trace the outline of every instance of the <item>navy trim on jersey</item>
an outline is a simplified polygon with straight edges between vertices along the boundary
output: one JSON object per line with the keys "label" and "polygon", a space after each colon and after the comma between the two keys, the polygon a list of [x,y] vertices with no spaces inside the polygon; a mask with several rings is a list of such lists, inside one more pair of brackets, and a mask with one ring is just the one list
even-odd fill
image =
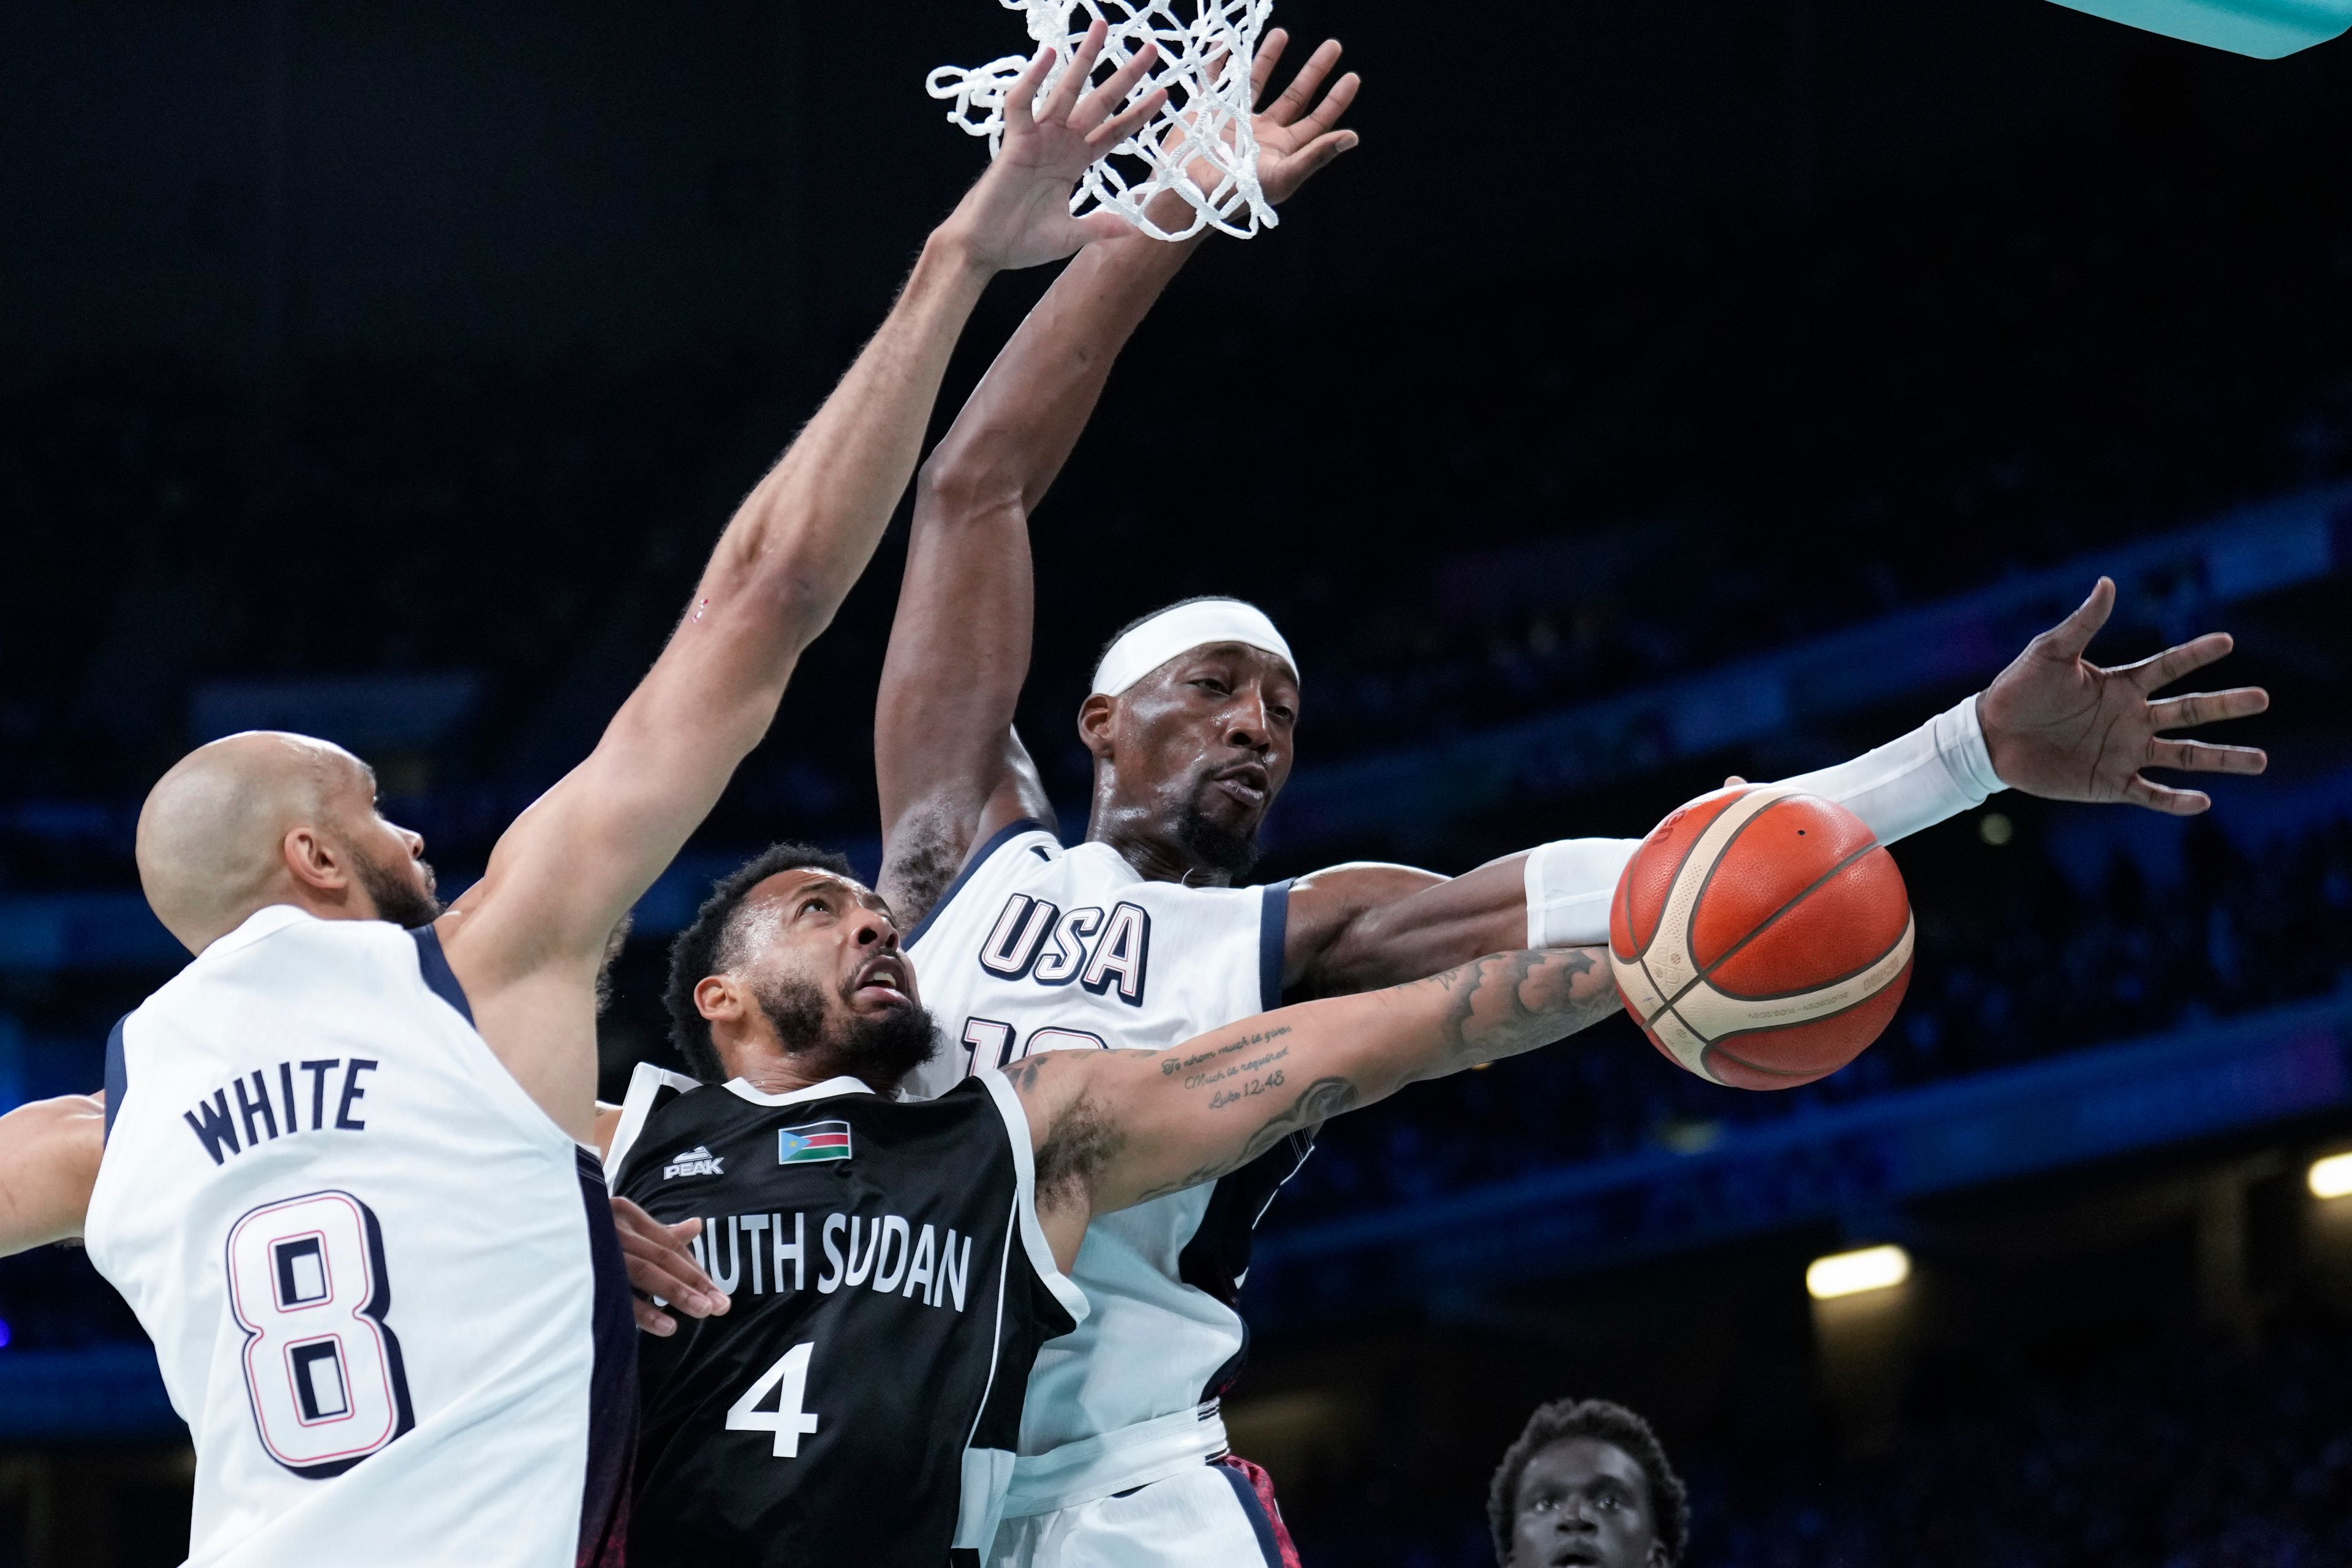
{"label": "navy trim on jersey", "polygon": [[1237,1501],[1249,1522],[1267,1568],[1284,1568],[1284,1562],[1270,1518],[1250,1479],[1235,1466],[1213,1461],[1210,1467],[1223,1475],[1234,1490]]}
{"label": "navy trim on jersey", "polygon": [[1272,1010],[1281,1005],[1286,965],[1287,905],[1291,883],[1289,879],[1264,886],[1259,940],[1259,963],[1262,1010]]}
{"label": "navy trim on jersey", "polygon": [[901,946],[911,949],[964,886],[996,852],[1016,836],[1045,829],[1044,824],[1034,819],[1022,818],[1010,824],[994,835],[970,856],[958,874],[932,907],[901,940]]}
{"label": "navy trim on jersey", "polygon": [[129,1014],[114,1024],[109,1037],[106,1048],[104,1073],[105,1095],[103,1141],[110,1140],[111,1131],[127,1090],[127,1068],[124,1042],[124,1026]]}
{"label": "navy trim on jersey", "polygon": [[589,1428],[576,1562],[583,1568],[618,1568],[625,1562],[640,1411],[633,1294],[618,1239],[603,1165],[592,1150],[578,1148],[576,1163],[586,1217],[594,1282],[591,1304],[593,1345]]}
{"label": "navy trim on jersey", "polygon": [[475,1022],[469,1003],[447,960],[436,927],[428,924],[409,931],[418,949],[421,973],[429,989],[446,1002],[471,1026]]}

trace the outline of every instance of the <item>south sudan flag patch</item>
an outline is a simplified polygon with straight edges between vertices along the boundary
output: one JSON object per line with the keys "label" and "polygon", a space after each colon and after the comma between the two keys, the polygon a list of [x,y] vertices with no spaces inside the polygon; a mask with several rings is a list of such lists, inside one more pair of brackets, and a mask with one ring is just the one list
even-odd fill
{"label": "south sudan flag patch", "polygon": [[850,1129],[846,1121],[827,1121],[780,1131],[779,1163],[793,1163],[846,1160],[853,1156]]}

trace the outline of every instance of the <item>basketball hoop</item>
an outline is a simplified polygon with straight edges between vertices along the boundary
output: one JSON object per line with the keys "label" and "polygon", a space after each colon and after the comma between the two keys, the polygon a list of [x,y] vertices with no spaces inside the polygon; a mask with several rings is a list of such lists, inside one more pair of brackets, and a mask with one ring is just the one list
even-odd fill
{"label": "basketball hoop", "polygon": [[[1038,92],[1041,100],[1051,91],[1092,24],[1100,19],[1109,31],[1096,70],[1107,76],[1148,46],[1158,45],[1160,58],[1127,99],[1131,104],[1158,88],[1168,89],[1166,106],[1132,136],[1090,167],[1072,195],[1073,215],[1098,208],[1116,211],[1154,237],[1181,241],[1209,226],[1242,238],[1279,221],[1258,186],[1252,63],[1273,0],[1001,0],[1005,8],[1024,13],[1031,39],[1054,47],[1057,59]],[[1008,56],[977,68],[940,67],[926,81],[930,97],[950,102],[948,118],[971,134],[988,137],[992,158],[1002,146],[1004,97],[1029,61],[1025,56]],[[1177,193],[1193,210],[1191,224],[1171,232],[1148,218],[1145,207],[1162,191]]]}

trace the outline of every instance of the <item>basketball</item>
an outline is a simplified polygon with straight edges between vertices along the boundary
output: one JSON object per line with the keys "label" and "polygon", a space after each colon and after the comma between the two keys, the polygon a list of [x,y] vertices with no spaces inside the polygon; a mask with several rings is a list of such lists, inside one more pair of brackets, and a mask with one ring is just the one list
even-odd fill
{"label": "basketball", "polygon": [[1703,795],[1671,815],[1646,837],[1618,881],[1611,910],[1611,962],[1623,1004],[1656,1047],[1688,1070],[1718,1084],[1750,1089],[1785,1089],[1814,1081],[1846,1065],[1879,1036],[1901,1004],[1911,972],[1916,932],[1905,885],[1893,858],[1855,814],[1826,799],[1782,787],[1749,785]]}

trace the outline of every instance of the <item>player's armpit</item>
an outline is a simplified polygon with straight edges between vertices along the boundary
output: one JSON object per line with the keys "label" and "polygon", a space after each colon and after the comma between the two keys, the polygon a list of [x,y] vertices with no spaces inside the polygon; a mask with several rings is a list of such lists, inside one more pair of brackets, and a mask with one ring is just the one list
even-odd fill
{"label": "player's armpit", "polygon": [[1121,1059],[1148,1060],[1153,1053],[1132,1051],[1049,1051],[1033,1055],[1005,1069],[1005,1074],[1026,1115],[1031,1129],[1034,1203],[1040,1224],[1060,1269],[1069,1271],[1097,1205],[1096,1195],[1106,1163],[1118,1153],[1118,1132],[1097,1093],[1097,1080],[1121,1077],[1117,1069],[1107,1073],[1099,1064]]}
{"label": "player's armpit", "polygon": [[28,1104],[0,1117],[0,1257],[81,1235],[104,1148],[105,1125],[103,1095],[64,1097]]}
{"label": "player's armpit", "polygon": [[1500,858],[1454,879],[1402,865],[1351,862],[1299,878],[1291,887],[1286,929],[1285,992],[1308,997],[1340,995],[1408,983],[1524,943],[1528,929],[1524,853]]}
{"label": "player's armpit", "polygon": [[[1616,1010],[1618,1001],[1603,952],[1580,949],[1497,952],[1416,983],[1373,993],[1315,1001],[1247,1019],[1164,1052],[1075,1052],[1077,1079],[1061,1087],[1058,1115],[1089,1129],[1091,1208],[1104,1213],[1211,1181],[1248,1163],[1292,1134],[1386,1096],[1409,1082],[1444,1075],[1560,1039]],[[1083,1102],[1086,1117],[1073,1116],[1071,1105]]]}

